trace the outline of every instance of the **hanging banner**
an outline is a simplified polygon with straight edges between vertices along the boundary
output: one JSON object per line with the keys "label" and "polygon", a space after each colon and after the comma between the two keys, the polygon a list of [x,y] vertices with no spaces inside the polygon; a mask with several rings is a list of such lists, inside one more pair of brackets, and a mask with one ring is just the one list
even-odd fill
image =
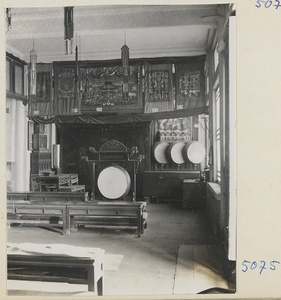
{"label": "hanging banner", "polygon": [[172,77],[172,64],[151,64],[145,61],[144,66],[144,70],[145,82],[144,86],[145,96],[145,113],[152,113],[173,110],[173,97],[172,90],[173,92]]}
{"label": "hanging banner", "polygon": [[205,106],[205,77],[204,73],[205,57],[194,58],[190,57],[180,63],[175,64],[176,78],[176,109],[187,109],[192,108],[201,107]]}
{"label": "hanging banner", "polygon": [[78,84],[79,80],[75,64],[53,63],[54,71],[54,93],[55,97],[54,108],[56,115],[76,115],[80,114],[80,96]]}

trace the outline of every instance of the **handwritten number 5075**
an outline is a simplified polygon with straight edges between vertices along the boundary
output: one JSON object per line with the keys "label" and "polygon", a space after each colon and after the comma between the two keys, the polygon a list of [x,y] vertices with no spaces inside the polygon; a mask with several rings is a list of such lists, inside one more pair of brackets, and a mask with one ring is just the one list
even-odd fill
{"label": "handwritten number 5075", "polygon": [[[260,270],[259,274],[260,274],[265,270],[267,269],[265,261],[260,261],[260,264],[259,264],[255,261],[251,262],[246,260],[244,260],[242,264],[243,268],[242,270],[243,272],[247,272],[249,270],[255,270],[253,269],[259,268]],[[280,262],[278,261],[271,261],[270,263],[270,267],[269,269],[273,271],[276,270],[276,264],[280,264]]]}
{"label": "handwritten number 5075", "polygon": [[281,7],[280,1],[279,0],[275,0],[275,3],[277,3],[272,5],[273,1],[269,0],[265,1],[266,0],[257,0],[256,5],[257,8],[261,8],[262,7],[262,3],[266,9],[267,8],[268,8],[272,6],[276,8],[274,9],[279,9],[277,8]]}

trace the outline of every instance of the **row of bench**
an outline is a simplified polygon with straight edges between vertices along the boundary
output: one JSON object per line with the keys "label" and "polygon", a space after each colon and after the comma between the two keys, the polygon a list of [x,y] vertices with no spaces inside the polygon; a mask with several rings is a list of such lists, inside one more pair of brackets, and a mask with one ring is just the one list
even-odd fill
{"label": "row of bench", "polygon": [[37,201],[30,194],[24,199],[19,194],[13,193],[13,195],[8,194],[7,211],[7,219],[8,225],[13,224],[28,224],[36,226],[47,226],[53,228],[62,228],[63,235],[68,235],[73,231],[77,231],[77,225],[87,225],[103,227],[112,226],[134,227],[137,228],[138,238],[142,235],[147,225],[146,203],[142,202],[131,203],[125,202],[88,202],[63,200],[58,197],[56,201],[44,201],[39,197]]}
{"label": "row of bench", "polygon": [[7,195],[7,200],[22,200],[37,201],[58,202],[56,201],[63,202],[80,202],[87,201],[89,200],[88,195],[88,193],[84,192],[51,192],[46,191],[38,192],[40,191],[34,192],[30,191],[32,192],[8,192]]}

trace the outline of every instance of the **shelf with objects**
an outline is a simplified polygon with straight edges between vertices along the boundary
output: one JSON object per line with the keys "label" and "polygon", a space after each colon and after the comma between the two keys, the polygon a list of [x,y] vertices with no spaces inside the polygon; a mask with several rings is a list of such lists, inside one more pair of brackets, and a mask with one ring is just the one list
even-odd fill
{"label": "shelf with objects", "polygon": [[49,144],[48,139],[49,133],[47,129],[47,125],[36,123],[34,123],[29,126],[33,126],[33,134],[31,134],[31,178],[30,191],[51,192],[85,192],[85,185],[78,185],[78,174],[74,173],[65,174],[65,173],[62,174],[58,166],[59,157],[60,153],[58,150],[58,145],[53,145],[53,151],[51,151],[51,147]]}
{"label": "shelf with objects", "polygon": [[179,201],[183,208],[203,208],[205,205],[203,171],[206,159],[206,147],[204,143],[206,131],[205,128],[199,128],[204,116],[191,117],[176,119],[165,119],[155,122],[154,131],[154,139],[152,147],[152,169],[144,172],[143,196],[148,197],[152,200],[161,201]]}

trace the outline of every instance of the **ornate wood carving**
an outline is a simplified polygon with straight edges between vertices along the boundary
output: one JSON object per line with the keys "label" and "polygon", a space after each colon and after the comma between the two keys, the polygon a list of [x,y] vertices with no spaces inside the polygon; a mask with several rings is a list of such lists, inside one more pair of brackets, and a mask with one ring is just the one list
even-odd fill
{"label": "ornate wood carving", "polygon": [[108,141],[101,146],[99,151],[110,152],[127,152],[128,150],[126,146],[122,143],[118,141],[113,139]]}
{"label": "ornate wood carving", "polygon": [[140,91],[141,87],[140,80],[140,66],[134,65],[129,67],[128,86],[128,92],[124,87],[124,83],[123,70],[121,66],[111,66],[101,67],[89,66],[80,68],[80,82],[81,104],[81,108],[82,112],[95,111],[101,112],[104,111],[129,110],[136,110],[142,108],[141,94]]}

